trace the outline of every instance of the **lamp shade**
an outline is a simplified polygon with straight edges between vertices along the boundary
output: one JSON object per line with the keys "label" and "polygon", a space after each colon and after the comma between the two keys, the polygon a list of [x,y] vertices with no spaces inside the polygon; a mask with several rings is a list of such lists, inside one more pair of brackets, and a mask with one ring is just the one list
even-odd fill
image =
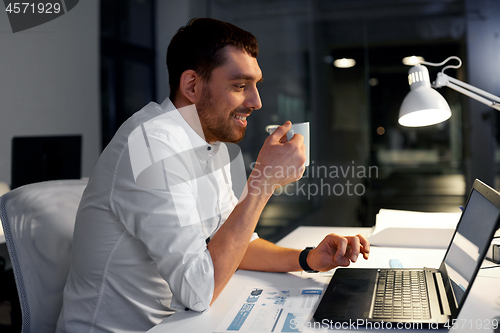
{"label": "lamp shade", "polygon": [[421,65],[416,65],[411,68],[409,72],[409,77],[410,91],[403,101],[399,114],[399,123],[404,126],[411,127],[416,127],[427,126],[439,123],[446,120],[451,117],[451,111],[448,104],[441,94],[432,88],[430,84],[429,74],[427,68]]}

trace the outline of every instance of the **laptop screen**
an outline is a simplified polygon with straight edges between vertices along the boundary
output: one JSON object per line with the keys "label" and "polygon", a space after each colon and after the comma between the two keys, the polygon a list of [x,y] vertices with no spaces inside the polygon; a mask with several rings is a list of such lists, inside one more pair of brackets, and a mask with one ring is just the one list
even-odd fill
{"label": "laptop screen", "polygon": [[457,230],[454,236],[453,241],[444,259],[444,263],[450,279],[455,297],[457,306],[461,304],[465,293],[476,271],[477,266],[481,264],[477,261],[482,259],[482,255],[490,245],[489,238],[493,229],[497,223],[500,213],[499,209],[479,192],[473,189],[470,196],[466,208],[463,213]]}

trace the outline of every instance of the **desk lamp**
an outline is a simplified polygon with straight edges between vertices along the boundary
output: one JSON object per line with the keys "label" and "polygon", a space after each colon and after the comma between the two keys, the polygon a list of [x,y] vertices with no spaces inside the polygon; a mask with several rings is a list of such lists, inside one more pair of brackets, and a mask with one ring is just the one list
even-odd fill
{"label": "desk lamp", "polygon": [[[433,89],[446,86],[477,100],[480,102],[500,111],[500,98],[496,96],[456,79],[444,74],[444,71],[449,68],[459,68],[463,62],[458,57],[453,56],[440,63],[433,63],[422,61],[410,68],[408,78],[410,87],[410,91],[403,101],[399,114],[399,124],[409,127],[416,127],[427,126],[439,123],[446,120],[451,117],[451,111],[449,106],[443,96]],[[431,86],[428,69],[422,65],[441,66],[452,59],[456,59],[460,63],[457,65],[449,65],[444,67],[441,72],[437,74],[436,80]]]}

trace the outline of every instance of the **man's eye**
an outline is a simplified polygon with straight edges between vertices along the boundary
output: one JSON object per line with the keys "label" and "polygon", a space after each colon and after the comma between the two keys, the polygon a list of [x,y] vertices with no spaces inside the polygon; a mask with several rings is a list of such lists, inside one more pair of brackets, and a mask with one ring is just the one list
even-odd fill
{"label": "man's eye", "polygon": [[245,87],[245,85],[243,84],[241,85],[237,85],[235,86],[239,89],[244,89]]}

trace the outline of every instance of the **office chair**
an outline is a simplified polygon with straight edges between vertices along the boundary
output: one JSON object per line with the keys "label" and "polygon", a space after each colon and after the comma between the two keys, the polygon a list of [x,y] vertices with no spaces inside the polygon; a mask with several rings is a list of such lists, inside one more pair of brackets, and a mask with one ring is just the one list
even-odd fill
{"label": "office chair", "polygon": [[54,333],[62,304],[64,286],[69,272],[71,256],[72,241],[76,212],[84,190],[87,184],[87,180],[59,180],[37,183],[23,186],[11,191],[0,197],[0,215],[11,260],[20,301],[22,313],[22,333]]}

